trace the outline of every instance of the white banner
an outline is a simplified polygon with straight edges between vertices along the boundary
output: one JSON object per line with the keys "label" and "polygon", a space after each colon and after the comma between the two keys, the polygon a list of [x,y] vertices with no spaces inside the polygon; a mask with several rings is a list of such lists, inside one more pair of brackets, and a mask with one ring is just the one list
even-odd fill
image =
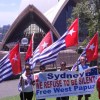
{"label": "white banner", "polygon": [[97,79],[98,73],[97,68],[93,67],[91,68],[87,69],[89,70],[84,70],[84,71],[80,73],[75,71],[59,71],[47,72],[41,73],[34,75],[36,80],[36,98],[38,99],[55,97],[72,96],[78,95],[89,94],[93,93],[95,88],[95,84]]}

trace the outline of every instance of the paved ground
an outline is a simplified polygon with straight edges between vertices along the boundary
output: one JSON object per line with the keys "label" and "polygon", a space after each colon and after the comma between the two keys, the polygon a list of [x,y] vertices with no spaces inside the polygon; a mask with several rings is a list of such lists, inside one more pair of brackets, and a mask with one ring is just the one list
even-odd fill
{"label": "paved ground", "polygon": [[18,84],[18,79],[14,80],[13,80],[0,83],[0,98],[2,98],[10,96],[14,96],[19,94],[19,92],[17,88]]}

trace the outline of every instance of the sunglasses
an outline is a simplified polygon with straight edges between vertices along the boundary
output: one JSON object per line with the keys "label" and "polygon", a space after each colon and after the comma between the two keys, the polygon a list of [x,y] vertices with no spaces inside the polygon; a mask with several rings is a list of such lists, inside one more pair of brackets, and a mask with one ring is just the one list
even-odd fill
{"label": "sunglasses", "polygon": [[61,64],[61,66],[67,66],[65,64]]}
{"label": "sunglasses", "polygon": [[30,70],[28,67],[26,70]]}

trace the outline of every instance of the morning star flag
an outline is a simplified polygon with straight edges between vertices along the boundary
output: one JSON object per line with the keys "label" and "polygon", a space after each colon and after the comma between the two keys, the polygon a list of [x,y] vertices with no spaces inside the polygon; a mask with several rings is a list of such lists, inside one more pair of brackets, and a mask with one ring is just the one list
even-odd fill
{"label": "morning star flag", "polygon": [[74,71],[76,70],[78,65],[80,64],[80,60],[79,60],[81,56],[85,56],[87,61],[88,62],[98,59],[98,32],[96,32],[96,34],[94,36],[90,41],[82,53],[79,57],[75,64],[73,66],[71,70]]}
{"label": "morning star flag", "polygon": [[36,61],[37,63],[39,59],[38,58],[42,51],[52,44],[53,42],[52,32],[50,31],[49,31],[42,40],[34,52],[33,55],[32,59],[30,59],[29,63],[33,66],[31,68],[33,69],[35,67],[36,63]]}
{"label": "morning star flag", "polygon": [[59,51],[67,49],[65,48],[68,47],[74,46],[78,44],[78,19],[76,19],[69,28],[68,31],[67,31],[62,35],[64,36],[62,36],[55,42],[47,48],[44,50],[42,52],[39,57],[39,60],[42,65],[44,65],[52,63],[56,61]]}
{"label": "morning star flag", "polygon": [[86,52],[86,57],[88,62],[98,59],[98,31],[91,40],[87,47]]}
{"label": "morning star flag", "polygon": [[0,82],[4,81],[4,80],[9,79],[9,77],[13,76],[11,75],[16,75],[20,73],[22,71],[21,66],[21,62],[19,50],[19,44],[17,44],[11,51],[0,60]]}
{"label": "morning star flag", "polygon": [[33,34],[30,41],[26,54],[25,59],[26,62],[28,60],[32,57],[33,53],[33,44],[34,34]]}

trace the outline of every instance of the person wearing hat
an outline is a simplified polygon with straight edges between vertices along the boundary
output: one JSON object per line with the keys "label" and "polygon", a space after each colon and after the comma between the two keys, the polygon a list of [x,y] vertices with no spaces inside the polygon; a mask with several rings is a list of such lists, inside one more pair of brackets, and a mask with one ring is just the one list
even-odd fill
{"label": "person wearing hat", "polygon": [[30,64],[26,63],[25,66],[25,70],[22,75],[21,75],[19,80],[18,89],[20,92],[20,100],[32,100],[33,94],[33,85],[35,85],[35,82],[32,74],[31,73]]}

